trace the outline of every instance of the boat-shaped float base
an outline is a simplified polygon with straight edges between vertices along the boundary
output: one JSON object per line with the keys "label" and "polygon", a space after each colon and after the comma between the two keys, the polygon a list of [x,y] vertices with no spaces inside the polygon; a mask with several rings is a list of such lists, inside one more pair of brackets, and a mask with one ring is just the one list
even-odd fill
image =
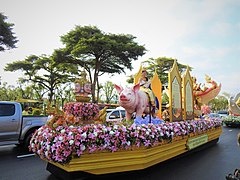
{"label": "boat-shaped float base", "polygon": [[51,173],[56,176],[63,179],[73,179],[77,177],[87,177],[95,175],[105,174],[137,170],[145,169],[149,167],[172,158],[181,156],[182,155],[186,155],[195,151],[197,151],[210,146],[216,144],[222,131],[222,127],[205,132],[202,134],[190,137],[186,137],[182,139],[175,139],[171,142],[153,147],[149,148],[144,147],[133,149],[133,150],[113,152],[101,152],[89,154],[84,154],[79,158],[74,158],[67,164],[62,165],[62,164],[52,162],[48,162],[47,169]]}

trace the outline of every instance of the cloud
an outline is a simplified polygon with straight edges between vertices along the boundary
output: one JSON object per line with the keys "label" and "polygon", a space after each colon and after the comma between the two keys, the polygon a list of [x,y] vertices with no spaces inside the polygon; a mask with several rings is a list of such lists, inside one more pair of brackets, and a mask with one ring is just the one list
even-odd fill
{"label": "cloud", "polygon": [[224,93],[222,92],[227,92],[231,94],[231,95],[235,95],[240,92],[240,84],[239,79],[240,75],[240,71],[236,72],[238,71],[232,71],[232,72],[230,71],[226,77],[226,75],[222,73],[223,74],[219,74],[219,76],[220,82],[224,82],[224,84],[222,86],[222,91],[220,92]]}
{"label": "cloud", "polygon": [[230,34],[232,30],[232,28],[234,28],[230,23],[222,22],[215,22],[217,23],[213,24],[209,31],[210,31],[210,34],[216,36],[226,36]]}

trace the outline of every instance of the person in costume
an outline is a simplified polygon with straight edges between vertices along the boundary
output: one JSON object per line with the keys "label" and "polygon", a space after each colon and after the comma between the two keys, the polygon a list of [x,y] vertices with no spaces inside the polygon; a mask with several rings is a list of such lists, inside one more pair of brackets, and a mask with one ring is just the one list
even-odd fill
{"label": "person in costume", "polygon": [[140,79],[139,80],[140,86],[140,90],[141,90],[147,93],[149,97],[151,105],[154,107],[156,107],[155,100],[155,98],[151,89],[150,88],[150,81],[147,76],[147,72],[144,68],[142,71],[142,75]]}

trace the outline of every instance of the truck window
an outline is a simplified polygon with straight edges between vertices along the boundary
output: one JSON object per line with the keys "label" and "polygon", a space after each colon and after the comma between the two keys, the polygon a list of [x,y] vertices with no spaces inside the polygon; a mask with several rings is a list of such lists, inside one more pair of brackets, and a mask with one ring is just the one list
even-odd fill
{"label": "truck window", "polygon": [[13,104],[0,104],[0,116],[11,116],[15,114],[15,105]]}
{"label": "truck window", "polygon": [[120,118],[120,114],[119,111],[113,111],[109,118],[110,119]]}

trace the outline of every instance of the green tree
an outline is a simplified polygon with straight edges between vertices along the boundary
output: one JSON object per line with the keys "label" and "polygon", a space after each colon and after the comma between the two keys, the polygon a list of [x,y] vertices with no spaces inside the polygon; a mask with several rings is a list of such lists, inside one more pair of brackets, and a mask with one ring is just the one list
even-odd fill
{"label": "green tree", "polygon": [[34,99],[42,100],[45,94],[48,92],[41,84],[37,83],[33,83],[32,85],[32,89],[34,89]]}
{"label": "green tree", "polygon": [[68,82],[73,81],[73,77],[69,75],[77,72],[77,70],[75,66],[68,64],[60,64],[55,61],[52,56],[49,57],[45,55],[43,55],[40,57],[33,55],[31,55],[24,60],[22,61],[18,61],[11,63],[7,64],[5,68],[6,71],[13,71],[22,70],[24,73],[23,81],[30,81],[39,86],[42,88],[44,87],[47,91],[49,96],[49,102],[51,103],[53,98],[54,92],[54,91],[58,85]]}
{"label": "green tree", "polygon": [[216,111],[214,112],[221,110],[227,110],[228,108],[228,99],[226,97],[219,95],[217,97],[212,100],[208,103],[212,110],[212,111]]}
{"label": "green tree", "polygon": [[105,73],[125,73],[126,68],[132,70],[132,60],[137,60],[138,57],[144,55],[146,50],[143,46],[139,45],[134,41],[135,37],[129,34],[107,34],[103,32],[95,26],[76,26],[75,28],[65,35],[61,36],[61,41],[66,47],[55,51],[55,55],[58,56],[57,61],[60,63],[65,62],[72,63],[78,65],[83,68],[88,72],[89,77],[92,84],[92,99],[94,103],[97,100],[95,96],[96,86],[99,83],[97,78]]}
{"label": "green tree", "polygon": [[19,98],[28,99],[32,99],[41,100],[45,93],[47,93],[47,91],[42,86],[37,84],[38,83],[31,83],[29,84],[24,78],[20,77],[17,82],[18,84],[17,91],[18,89],[19,94]]}
{"label": "green tree", "polygon": [[42,95],[39,95],[39,90],[37,86],[33,84],[33,85],[26,86],[22,86],[22,83],[19,83],[19,86],[15,87],[11,85],[8,85],[5,81],[0,88],[0,101],[14,101],[18,99],[42,99]]}
{"label": "green tree", "polygon": [[57,87],[55,95],[56,95],[56,103],[54,104],[59,104],[58,108],[59,107],[63,108],[63,107],[66,102],[71,102],[75,101],[75,98],[74,89],[72,88],[70,83],[66,83],[62,85],[60,85]]}
{"label": "green tree", "polygon": [[162,96],[162,104],[169,104],[169,98],[167,94],[165,93],[163,93]]}
{"label": "green tree", "polygon": [[110,81],[106,81],[108,82],[105,82],[102,88],[103,94],[106,99],[106,103],[110,103],[114,96],[115,96],[116,92],[114,92],[114,84]]}
{"label": "green tree", "polygon": [[3,51],[8,50],[13,48],[17,48],[16,47],[15,45],[18,41],[14,35],[13,30],[13,28],[11,28],[15,25],[12,23],[10,23],[6,22],[7,18],[8,17],[4,16],[1,12],[0,15],[0,51]]}
{"label": "green tree", "polygon": [[[143,61],[142,66],[148,71],[148,75],[150,79],[153,75],[156,69],[158,75],[163,85],[167,85],[168,81],[168,73],[169,71],[172,67],[175,60],[176,60],[178,67],[178,68],[180,72],[181,73],[185,71],[187,67],[187,65],[180,64],[176,59],[164,57],[160,57],[155,59],[153,58],[151,58],[147,60]],[[134,75],[130,75],[127,81],[129,83],[133,83],[133,81]],[[190,68],[191,70],[191,67]]]}
{"label": "green tree", "polygon": [[18,90],[18,89],[11,85],[8,85],[7,82],[3,82],[1,86],[0,87],[0,101],[13,101],[17,99],[18,99],[18,98],[20,94]]}

